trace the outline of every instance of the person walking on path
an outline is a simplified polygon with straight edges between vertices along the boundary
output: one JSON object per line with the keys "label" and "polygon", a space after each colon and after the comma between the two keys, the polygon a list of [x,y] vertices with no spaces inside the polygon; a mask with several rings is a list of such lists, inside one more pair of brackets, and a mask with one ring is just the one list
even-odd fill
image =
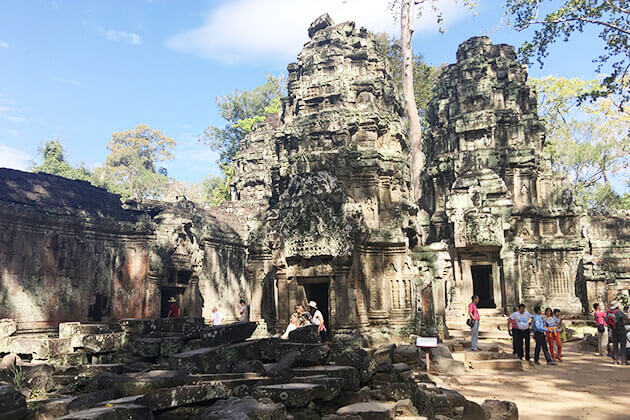
{"label": "person walking on path", "polygon": [[[546,337],[548,345],[549,352],[552,360],[558,361],[562,361],[562,345],[560,337],[559,324],[554,316],[551,308],[545,308],[545,316],[543,319],[544,326],[546,327]],[[554,347],[557,347],[557,352],[554,351]]]}
{"label": "person walking on path", "polygon": [[612,356],[613,354],[613,364],[629,364],[626,355],[626,336],[625,325],[628,320],[627,316],[620,308],[619,302],[613,301],[610,305],[606,320],[608,325],[611,330],[613,347]]}
{"label": "person walking on path", "polygon": [[598,352],[599,356],[605,356],[607,348],[608,340],[608,334],[606,322],[606,312],[600,310],[600,306],[598,302],[593,305],[594,310],[593,315],[596,322],[597,333],[598,341]]}
{"label": "person walking on path", "polygon": [[511,331],[513,332],[516,342],[517,357],[522,360],[524,356],[526,361],[530,361],[530,325],[532,321],[532,316],[529,312],[525,310],[525,304],[520,304],[517,312],[513,313],[508,320],[508,329],[511,328],[512,321],[516,321],[516,330]]}
{"label": "person walking on path", "polygon": [[471,345],[472,351],[479,351],[478,345],[478,341],[480,321],[480,317],[477,305],[479,301],[479,297],[476,295],[471,296],[471,302],[468,306],[468,316],[472,323],[471,332]]}
{"label": "person walking on path", "polygon": [[535,314],[533,320],[534,339],[536,344],[535,349],[534,360],[535,364],[540,364],[539,359],[541,348],[543,352],[548,365],[555,365],[557,364],[552,358],[549,352],[545,335],[548,331],[547,327],[545,327],[544,321],[541,315],[541,310],[540,306],[536,306],[534,309]]}

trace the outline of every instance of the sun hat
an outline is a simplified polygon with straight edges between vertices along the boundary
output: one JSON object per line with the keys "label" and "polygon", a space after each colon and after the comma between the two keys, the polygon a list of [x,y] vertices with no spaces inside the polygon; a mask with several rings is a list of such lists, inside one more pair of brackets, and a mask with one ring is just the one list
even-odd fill
{"label": "sun hat", "polygon": [[615,300],[610,303],[610,308],[613,309],[618,309],[620,305],[621,304],[617,301]]}
{"label": "sun hat", "polygon": [[310,301],[308,304],[308,306],[313,307],[311,308],[317,309],[317,303],[314,301]]}
{"label": "sun hat", "polygon": [[174,297],[170,297],[168,300],[168,302],[172,303],[176,302],[176,299]]}

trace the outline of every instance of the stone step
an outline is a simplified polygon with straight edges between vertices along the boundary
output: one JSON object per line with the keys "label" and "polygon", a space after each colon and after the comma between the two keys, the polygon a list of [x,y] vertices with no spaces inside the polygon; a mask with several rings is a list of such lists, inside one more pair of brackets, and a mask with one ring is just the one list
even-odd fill
{"label": "stone step", "polygon": [[493,360],[469,360],[468,362],[469,366],[473,369],[482,369],[500,371],[506,370],[509,371],[520,371],[525,370],[529,368],[529,362],[518,360],[520,359],[495,359]]}
{"label": "stone step", "polygon": [[[481,330],[483,331],[479,331],[479,338],[482,339],[511,339],[511,338],[507,331],[499,330],[485,331]],[[470,328],[467,330],[449,330],[449,336],[452,338],[471,338],[471,333]]]}
{"label": "stone step", "polygon": [[147,407],[135,404],[125,404],[108,407],[98,407],[76,412],[59,418],[59,419],[72,420],[97,420],[120,419],[148,419],[152,418],[151,410]]}
{"label": "stone step", "polygon": [[268,398],[275,402],[283,404],[288,407],[303,407],[308,405],[312,400],[324,398],[326,386],[319,384],[297,383],[288,383],[290,384],[266,385],[256,387],[254,391],[254,397],[259,398]]}
{"label": "stone step", "polygon": [[218,399],[223,399],[228,398],[231,394],[229,387],[221,383],[212,383],[210,384],[184,385],[172,388],[163,388],[149,391],[136,401],[138,404],[149,407],[154,411],[156,411],[205,402]]}
{"label": "stone step", "polygon": [[340,416],[349,416],[347,417],[357,416],[364,420],[388,420],[394,418],[395,410],[395,402],[366,401],[368,402],[359,402],[342,407],[337,410],[336,414]]}

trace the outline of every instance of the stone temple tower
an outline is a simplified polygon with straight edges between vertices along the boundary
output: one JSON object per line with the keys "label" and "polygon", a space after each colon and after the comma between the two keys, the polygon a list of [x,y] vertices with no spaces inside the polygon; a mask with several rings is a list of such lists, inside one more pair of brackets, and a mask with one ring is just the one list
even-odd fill
{"label": "stone temple tower", "polygon": [[493,45],[487,37],[474,37],[459,46],[456,63],[448,66],[440,77],[428,113],[430,127],[425,138],[426,169],[424,173],[422,207],[429,216],[429,242],[446,242],[453,267],[453,275],[445,277],[446,309],[456,313],[462,312],[473,293],[481,297],[480,307],[510,309],[517,302],[540,303],[572,312],[581,312],[581,305],[575,294],[578,286],[578,266],[582,251],[580,224],[581,209],[574,205],[570,186],[565,179],[552,173],[550,162],[543,152],[545,134],[543,122],[537,116],[535,91],[527,85],[527,68],[517,61],[514,47],[507,45]]}
{"label": "stone temple tower", "polygon": [[260,292],[253,295],[260,300],[268,322],[276,323],[278,329],[286,326],[295,304],[315,300],[324,313],[330,328],[338,334],[379,325],[406,327],[413,326],[415,318],[415,297],[414,270],[410,255],[410,244],[416,240],[415,216],[418,210],[412,200],[408,148],[400,99],[390,74],[386,58],[380,53],[374,35],[350,22],[335,25],[327,14],[315,20],[309,29],[310,41],[305,45],[296,62],[289,65],[288,91],[279,120],[272,119],[258,126],[246,140],[236,162],[236,176],[233,184],[235,198],[260,211],[259,223],[252,231],[250,241],[249,278]]}

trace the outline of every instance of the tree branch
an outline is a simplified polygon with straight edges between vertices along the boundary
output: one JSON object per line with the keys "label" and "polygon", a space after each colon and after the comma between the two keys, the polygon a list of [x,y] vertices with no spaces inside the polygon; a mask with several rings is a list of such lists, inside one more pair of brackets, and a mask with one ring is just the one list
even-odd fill
{"label": "tree branch", "polygon": [[522,31],[528,28],[532,25],[537,24],[543,25],[548,24],[555,24],[573,22],[577,21],[587,23],[591,23],[597,25],[604,26],[630,36],[630,30],[629,30],[607,22],[591,19],[580,17],[575,17],[573,18],[569,18],[559,19],[547,21],[534,20],[527,22],[524,26],[516,28],[518,31]]}

